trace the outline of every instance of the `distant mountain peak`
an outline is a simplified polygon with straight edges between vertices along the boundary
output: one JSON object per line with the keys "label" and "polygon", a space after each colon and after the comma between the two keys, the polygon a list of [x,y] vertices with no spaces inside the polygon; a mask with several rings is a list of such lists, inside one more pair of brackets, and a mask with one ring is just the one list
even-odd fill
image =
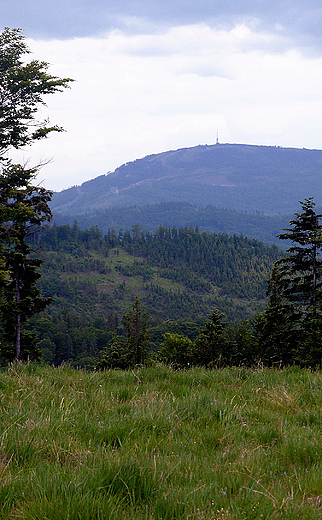
{"label": "distant mountain peak", "polygon": [[299,200],[312,195],[319,205],[322,201],[322,151],[272,146],[218,143],[211,145],[202,145],[154,154],[122,165],[113,172],[85,182],[81,186],[73,187],[53,195],[51,206],[54,213],[67,214],[76,214],[89,213],[115,206],[138,206],[163,202],[183,201],[202,206],[210,204],[240,211],[263,211],[267,214],[280,214],[293,213]]}

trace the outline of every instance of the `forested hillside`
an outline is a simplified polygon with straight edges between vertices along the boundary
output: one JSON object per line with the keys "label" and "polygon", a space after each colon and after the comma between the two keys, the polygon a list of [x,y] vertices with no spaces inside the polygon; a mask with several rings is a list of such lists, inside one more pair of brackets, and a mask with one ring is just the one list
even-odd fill
{"label": "forested hillside", "polygon": [[203,230],[215,233],[225,233],[229,235],[243,235],[270,244],[275,243],[281,245],[276,235],[283,228],[288,224],[289,216],[267,216],[259,212],[244,212],[220,208],[210,204],[205,207],[200,207],[187,202],[163,202],[156,204],[146,204],[142,206],[114,207],[92,213],[64,215],[54,212],[54,220],[57,225],[73,224],[76,220],[80,228],[85,229],[96,225],[106,234],[111,227],[117,230],[128,229],[139,222],[142,228],[152,232],[160,225],[167,227],[198,227]]}
{"label": "forested hillside", "polygon": [[40,344],[46,360],[57,364],[67,360],[80,364],[99,355],[102,350],[111,340],[113,331],[121,332],[120,319],[132,304],[135,296],[139,297],[143,305],[151,316],[151,327],[154,332],[153,341],[158,345],[162,340],[164,332],[172,331],[194,336],[209,313],[216,307],[225,314],[230,322],[240,321],[249,317],[258,309],[263,307],[265,300],[265,280],[269,277],[272,264],[280,255],[276,246],[268,247],[257,241],[248,238],[203,232],[193,228],[171,228],[159,227],[154,234],[133,225],[132,230],[118,233],[111,229],[105,237],[97,227],[82,231],[76,224],[72,225],[45,227],[39,239],[39,252],[35,254],[44,260],[39,286],[44,296],[52,297],[54,302],[45,313],[33,320],[33,327],[39,334]]}
{"label": "forested hillside", "polygon": [[114,207],[141,206],[163,202],[189,202],[203,208],[210,204],[218,207],[253,213],[257,211],[266,215],[292,214],[298,201],[311,194],[320,206],[322,198],[321,178],[322,150],[316,150],[235,144],[219,144],[207,145],[168,151],[146,157],[124,164],[112,172],[53,195],[51,207],[55,214],[71,215],[92,213]]}

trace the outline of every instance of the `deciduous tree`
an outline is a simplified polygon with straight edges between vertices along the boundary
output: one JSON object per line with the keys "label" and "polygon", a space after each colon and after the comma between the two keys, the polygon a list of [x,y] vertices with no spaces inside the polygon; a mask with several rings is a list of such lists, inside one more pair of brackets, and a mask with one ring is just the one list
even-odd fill
{"label": "deciduous tree", "polygon": [[21,165],[13,165],[6,153],[12,148],[19,148],[46,137],[52,131],[62,131],[61,127],[50,125],[48,120],[39,121],[37,117],[39,106],[44,103],[44,96],[60,91],[69,86],[70,78],[62,79],[48,74],[48,63],[36,60],[22,61],[30,52],[21,30],[6,28],[0,35],[0,270],[0,292],[1,344],[1,357],[7,359],[17,359],[30,355],[36,358],[37,352],[33,339],[24,327],[28,318],[43,309],[49,303],[48,299],[41,298],[36,283],[40,275],[37,270],[41,263],[38,259],[30,258],[31,248],[29,240],[43,221],[52,218],[48,204],[52,193],[36,184],[37,167],[31,168]]}
{"label": "deciduous tree", "polygon": [[158,357],[161,361],[167,364],[171,364],[174,368],[188,368],[192,363],[193,342],[186,336],[181,334],[169,333],[164,333],[164,340],[160,346]]}
{"label": "deciduous tree", "polygon": [[70,78],[59,78],[48,73],[49,63],[33,59],[24,63],[23,58],[27,57],[30,52],[21,29],[11,29],[6,27],[0,35],[0,158],[11,148],[20,148],[35,141],[46,137],[51,131],[62,131],[62,128],[56,125],[51,125],[47,119],[39,121],[37,116],[39,105],[44,104],[44,95],[52,94],[69,86]]}

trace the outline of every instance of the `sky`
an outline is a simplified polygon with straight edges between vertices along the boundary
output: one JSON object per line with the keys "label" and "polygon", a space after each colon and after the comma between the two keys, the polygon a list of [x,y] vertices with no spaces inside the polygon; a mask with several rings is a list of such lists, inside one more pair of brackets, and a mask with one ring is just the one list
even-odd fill
{"label": "sky", "polygon": [[35,164],[45,162],[38,179],[48,189],[59,191],[112,171],[124,163],[155,153],[203,144],[215,144],[218,135],[219,143],[236,143],[322,149],[322,2],[318,0],[100,0],[0,0],[0,27],[23,28],[33,58],[50,63],[49,72],[60,77],[69,77],[75,80],[70,89],[46,97],[46,106],[41,107],[40,116],[64,128],[66,132],[53,134],[47,139],[13,154],[13,160]]}

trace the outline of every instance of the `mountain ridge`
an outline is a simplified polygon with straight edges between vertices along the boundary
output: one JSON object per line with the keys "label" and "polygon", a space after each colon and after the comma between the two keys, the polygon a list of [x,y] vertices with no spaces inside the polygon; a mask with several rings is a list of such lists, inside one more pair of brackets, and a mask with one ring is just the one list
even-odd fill
{"label": "mountain ridge", "polygon": [[162,202],[188,202],[203,207],[210,204],[239,211],[261,211],[268,215],[288,214],[294,212],[298,201],[311,196],[320,204],[322,200],[322,185],[321,181],[322,161],[322,150],[239,144],[217,144],[211,145],[201,145],[153,154],[122,165],[113,172],[98,177],[53,195],[51,206],[53,212],[59,214],[77,214],[92,213],[114,207],[129,206],[140,206]]}

